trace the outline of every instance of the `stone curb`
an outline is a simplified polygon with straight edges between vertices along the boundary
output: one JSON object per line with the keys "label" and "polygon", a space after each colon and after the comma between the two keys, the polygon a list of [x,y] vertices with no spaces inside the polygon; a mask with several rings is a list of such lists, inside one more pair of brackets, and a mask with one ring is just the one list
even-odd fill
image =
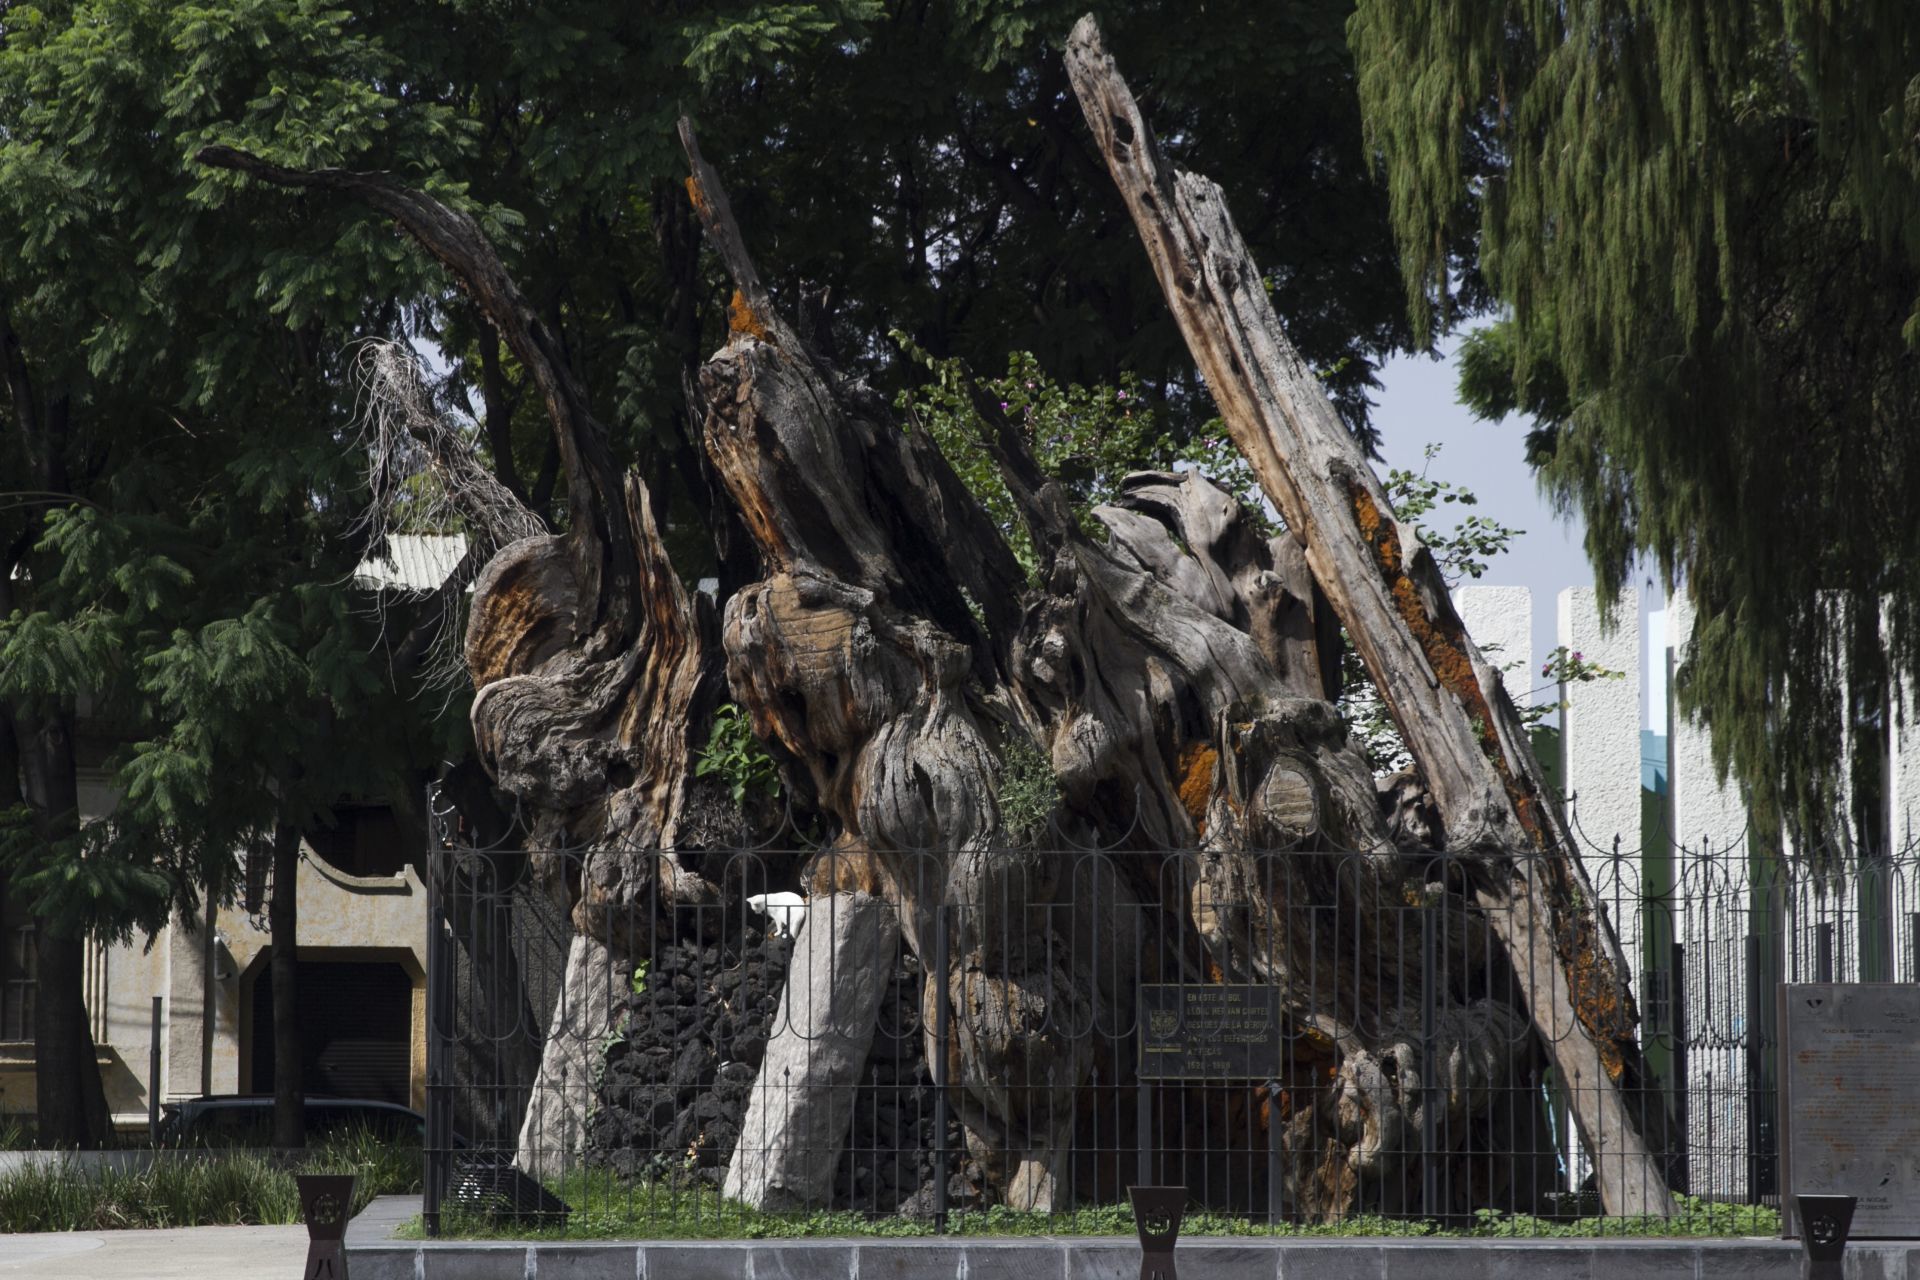
{"label": "stone curb", "polygon": [[[352,1222],[346,1241],[352,1280],[1138,1280],[1141,1253],[1134,1243],[1109,1237],[955,1238],[609,1242],[423,1242],[392,1240],[392,1230],[419,1212],[419,1197],[381,1197]],[[1798,1280],[1803,1274],[1802,1252],[1795,1242],[1756,1239],[1472,1240],[1198,1238],[1177,1247],[1180,1280]],[[1920,1242],[1866,1242],[1848,1248],[1846,1280],[1920,1280]]]}

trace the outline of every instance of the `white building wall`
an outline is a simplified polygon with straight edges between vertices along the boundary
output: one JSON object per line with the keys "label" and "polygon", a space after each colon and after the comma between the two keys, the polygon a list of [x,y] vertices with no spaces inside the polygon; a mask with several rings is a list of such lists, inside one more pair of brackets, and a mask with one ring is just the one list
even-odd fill
{"label": "white building wall", "polygon": [[1469,635],[1494,667],[1501,671],[1511,696],[1519,703],[1531,685],[1529,674],[1537,669],[1532,652],[1532,592],[1526,587],[1467,585],[1453,590],[1453,603]]}
{"label": "white building wall", "polygon": [[1891,836],[1897,862],[1907,870],[1895,875],[1891,888],[1894,933],[1893,976],[1896,981],[1920,981],[1920,885],[1914,882],[1920,871],[1920,701],[1912,682],[1901,682],[1896,690],[1897,706],[1893,733],[1894,749],[1890,772]]}
{"label": "white building wall", "polygon": [[1901,682],[1896,689],[1895,725],[1893,730],[1895,746],[1890,777],[1891,833],[1895,851],[1920,848],[1920,698],[1911,682]]}
{"label": "white building wall", "polygon": [[[1737,849],[1743,857],[1726,860],[1743,863],[1747,825],[1746,810],[1735,788],[1721,786],[1713,767],[1709,731],[1675,713],[1671,738],[1673,830],[1674,839],[1695,857],[1710,856],[1717,862]],[[1696,615],[1690,601],[1683,595],[1668,600],[1668,632],[1676,663],[1684,659],[1683,647],[1691,638]]]}
{"label": "white building wall", "polygon": [[[1748,1018],[1750,1002],[1746,939],[1752,930],[1747,811],[1735,787],[1721,787],[1712,760],[1709,732],[1676,711],[1672,714],[1670,795],[1677,895],[1676,938],[1682,949],[1691,1186],[1696,1194],[1743,1199],[1747,1195],[1749,1144]],[[1695,625],[1695,610],[1683,593],[1669,598],[1667,632],[1675,666],[1682,662]]]}
{"label": "white building wall", "polygon": [[1617,603],[1611,632],[1602,628],[1596,591],[1589,587],[1563,590],[1557,600],[1558,643],[1590,663],[1622,673],[1620,677],[1562,683],[1561,741],[1567,815],[1591,882],[1632,966],[1641,956],[1640,901],[1641,789],[1640,764],[1640,623],[1637,596],[1629,591]]}

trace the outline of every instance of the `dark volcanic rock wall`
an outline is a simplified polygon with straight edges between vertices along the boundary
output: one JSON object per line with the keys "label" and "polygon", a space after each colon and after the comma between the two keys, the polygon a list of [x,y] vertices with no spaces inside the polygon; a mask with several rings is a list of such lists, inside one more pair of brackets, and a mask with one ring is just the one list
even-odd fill
{"label": "dark volcanic rock wall", "polygon": [[744,932],[716,943],[681,942],[658,945],[652,965],[628,1001],[624,1035],[608,1044],[587,1141],[589,1162],[630,1177],[696,1178],[716,1185],[738,1138],[749,1090],[762,1059],[785,979],[792,948],[791,939],[769,936],[748,919]]}
{"label": "dark volcanic rock wall", "polygon": [[[624,1176],[719,1186],[739,1136],[748,1100],[777,1015],[793,947],[791,939],[768,933],[765,920],[750,916],[730,923],[718,941],[683,941],[657,946],[655,960],[627,1004],[623,1034],[608,1043],[588,1133],[587,1159]],[[874,1213],[932,1213],[934,1206],[934,1092],[924,1049],[920,1009],[921,975],[916,959],[903,950],[897,955],[861,1084],[855,1091],[850,1133],[836,1166],[834,1208]],[[949,1182],[952,1208],[975,1203],[977,1180],[956,1174]],[[959,1124],[949,1117],[949,1168],[960,1168],[965,1148]]]}
{"label": "dark volcanic rock wall", "polygon": [[[856,1093],[849,1135],[839,1160],[834,1183],[835,1207],[880,1214],[899,1212],[928,1215],[934,1211],[932,1188],[936,1159],[934,1089],[926,1059],[921,1010],[922,975],[916,959],[902,947],[881,1002],[879,1018],[862,1083]],[[963,1131],[950,1114],[947,1147],[950,1168],[964,1149]],[[950,1207],[965,1207],[957,1198]]]}

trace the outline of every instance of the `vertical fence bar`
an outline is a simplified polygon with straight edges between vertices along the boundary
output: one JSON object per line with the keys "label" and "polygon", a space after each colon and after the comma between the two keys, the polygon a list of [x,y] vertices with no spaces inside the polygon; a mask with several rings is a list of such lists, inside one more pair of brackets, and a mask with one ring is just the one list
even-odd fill
{"label": "vertical fence bar", "polygon": [[1834,924],[1830,921],[1820,923],[1817,927],[1816,981],[1820,983],[1832,983],[1834,979]]}
{"label": "vertical fence bar", "polygon": [[1283,1088],[1278,1080],[1268,1083],[1268,1107],[1267,1128],[1268,1134],[1267,1167],[1269,1186],[1268,1209],[1270,1226],[1279,1224],[1285,1217],[1284,1192],[1284,1173],[1282,1155],[1284,1139],[1284,1128],[1281,1115]]}
{"label": "vertical fence bar", "polygon": [[[1154,1186],[1152,1163],[1153,1135],[1153,1103],[1150,1081],[1138,1072],[1136,1067],[1137,1185]],[[1145,1018],[1144,993],[1136,990],[1135,1037],[1144,1035]]]}
{"label": "vertical fence bar", "polygon": [[1686,943],[1676,942],[1670,945],[1669,979],[1671,1000],[1669,1024],[1673,1041],[1672,1059],[1675,1082],[1675,1118],[1682,1145],[1688,1149],[1688,1181],[1690,1189],[1694,1170],[1698,1165],[1691,1151],[1691,1087],[1689,1056],[1690,1019],[1688,1015],[1685,957]]}
{"label": "vertical fence bar", "polygon": [[948,977],[950,969],[948,905],[941,903],[934,912],[935,1057],[933,1062],[935,1167],[934,1216],[936,1233],[945,1234],[948,1226],[950,1173],[947,1142],[948,1116],[947,1108],[949,1036],[951,1015]]}
{"label": "vertical fence bar", "polygon": [[452,858],[451,849],[442,850],[436,831],[435,789],[430,785],[425,792],[426,844],[424,856],[427,926],[426,1077],[427,1116],[423,1156],[423,1226],[429,1238],[441,1235],[443,1199],[449,1172],[447,1164],[452,1148],[446,1057],[452,1032],[452,968],[443,903],[443,860]]}
{"label": "vertical fence bar", "polygon": [[163,1006],[164,996],[153,996],[151,1006],[151,1022],[148,1085],[148,1133],[150,1145],[159,1145],[159,1097],[161,1082],[161,1061]]}
{"label": "vertical fence bar", "polygon": [[1421,910],[1421,955],[1422,1115],[1422,1215],[1430,1220],[1438,1216],[1440,1201],[1440,1165],[1437,1157],[1438,1111],[1441,1093],[1439,1076],[1437,1040],[1436,941],[1433,914],[1437,907],[1429,905]]}
{"label": "vertical fence bar", "polygon": [[1751,932],[1745,937],[1746,993],[1747,997],[1743,1028],[1747,1078],[1748,1148],[1747,1186],[1749,1203],[1759,1203],[1768,1181],[1767,1172],[1773,1142],[1770,1099],[1766,1097],[1764,1088],[1767,1072],[1763,1011],[1771,995],[1764,991],[1766,971],[1762,938]]}

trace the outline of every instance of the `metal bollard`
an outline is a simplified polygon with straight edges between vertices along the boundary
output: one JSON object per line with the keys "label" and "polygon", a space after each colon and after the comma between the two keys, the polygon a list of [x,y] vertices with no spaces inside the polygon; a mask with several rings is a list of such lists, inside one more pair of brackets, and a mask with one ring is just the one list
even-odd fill
{"label": "metal bollard", "polygon": [[1142,1249],[1140,1280],[1177,1280],[1174,1249],[1187,1197],[1185,1186],[1167,1187],[1133,1186],[1128,1188]]}
{"label": "metal bollard", "polygon": [[1807,1255],[1806,1277],[1810,1280],[1840,1280],[1843,1275],[1843,1258],[1857,1197],[1846,1195],[1803,1195],[1796,1196],[1802,1242]]}
{"label": "metal bollard", "polygon": [[310,1246],[303,1280],[347,1280],[347,1264],[343,1243],[350,1214],[355,1175],[296,1175],[302,1214],[309,1232]]}

